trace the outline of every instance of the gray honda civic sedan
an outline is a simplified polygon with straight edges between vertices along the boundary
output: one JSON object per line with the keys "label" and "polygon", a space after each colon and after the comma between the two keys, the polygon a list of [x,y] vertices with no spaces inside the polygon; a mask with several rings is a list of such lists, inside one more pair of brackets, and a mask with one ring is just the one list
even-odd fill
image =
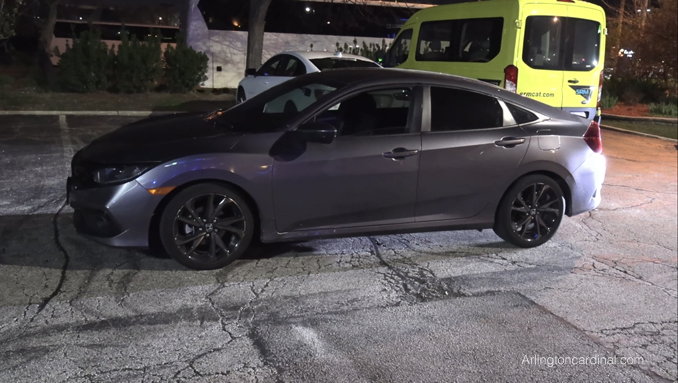
{"label": "gray honda civic sedan", "polygon": [[519,247],[537,247],[552,238],[565,215],[573,216],[598,207],[606,168],[598,124],[482,82],[455,76],[416,71],[372,69],[344,69],[306,75],[290,80],[228,110],[151,118],[122,127],[93,141],[74,156],[68,184],[69,203],[74,209],[74,225],[80,234],[107,245],[129,247],[158,246],[182,264],[195,269],[218,269],[243,256],[254,237],[266,242],[393,233],[491,228],[503,239]]}

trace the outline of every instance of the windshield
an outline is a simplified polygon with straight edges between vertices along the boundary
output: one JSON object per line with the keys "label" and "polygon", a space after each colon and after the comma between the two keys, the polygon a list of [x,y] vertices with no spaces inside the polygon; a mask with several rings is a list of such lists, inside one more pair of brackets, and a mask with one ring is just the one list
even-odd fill
{"label": "windshield", "polygon": [[272,88],[226,111],[219,113],[218,121],[227,125],[230,131],[259,133],[279,131],[284,129],[288,123],[300,113],[322,98],[346,85],[345,83],[315,81],[302,77],[285,82]]}
{"label": "windshield", "polygon": [[348,68],[355,68],[376,67],[380,66],[374,62],[354,59],[326,58],[321,58],[319,59],[311,59],[312,64],[316,66],[320,71],[331,69]]}
{"label": "windshield", "polygon": [[386,54],[382,63],[384,67],[396,67],[400,65],[406,61],[409,55],[410,48],[412,36],[412,29],[407,29],[400,33],[400,34],[392,44],[391,47]]}

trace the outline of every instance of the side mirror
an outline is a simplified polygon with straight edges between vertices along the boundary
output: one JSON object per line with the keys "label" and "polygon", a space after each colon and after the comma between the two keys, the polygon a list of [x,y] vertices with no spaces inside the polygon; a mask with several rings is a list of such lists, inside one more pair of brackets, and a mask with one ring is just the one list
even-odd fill
{"label": "side mirror", "polygon": [[324,122],[308,122],[298,127],[296,131],[298,135],[301,135],[305,141],[310,142],[314,142],[327,144],[331,143],[336,136],[338,130],[333,126]]}
{"label": "side mirror", "polygon": [[254,68],[247,68],[245,71],[245,76],[256,76],[256,69]]}

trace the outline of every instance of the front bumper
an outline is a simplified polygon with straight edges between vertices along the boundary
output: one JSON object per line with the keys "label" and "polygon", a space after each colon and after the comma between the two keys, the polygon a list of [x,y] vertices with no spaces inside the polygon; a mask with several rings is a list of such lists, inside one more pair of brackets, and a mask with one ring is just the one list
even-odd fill
{"label": "front bumper", "polygon": [[164,196],[153,196],[135,180],[119,185],[83,188],[79,186],[77,181],[69,177],[67,184],[68,203],[74,210],[74,225],[77,232],[84,236],[106,245],[118,247],[148,247],[149,241],[149,230],[154,211]]}

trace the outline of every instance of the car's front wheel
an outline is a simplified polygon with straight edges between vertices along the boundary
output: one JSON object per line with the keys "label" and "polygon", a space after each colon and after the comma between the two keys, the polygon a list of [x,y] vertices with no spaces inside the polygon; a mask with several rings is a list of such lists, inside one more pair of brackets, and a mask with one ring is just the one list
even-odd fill
{"label": "car's front wheel", "polygon": [[538,246],[548,241],[556,232],[563,218],[565,207],[565,200],[561,187],[552,179],[543,175],[532,175],[521,179],[508,190],[501,201],[497,211],[494,227],[495,233],[505,240],[517,246],[525,248]]}
{"label": "car's front wheel", "polygon": [[182,190],[171,199],[161,214],[159,225],[160,240],[167,253],[180,263],[190,268],[204,270],[222,268],[242,256],[251,242],[254,231],[254,217],[247,203],[237,192],[226,186],[215,184],[198,184]]}

